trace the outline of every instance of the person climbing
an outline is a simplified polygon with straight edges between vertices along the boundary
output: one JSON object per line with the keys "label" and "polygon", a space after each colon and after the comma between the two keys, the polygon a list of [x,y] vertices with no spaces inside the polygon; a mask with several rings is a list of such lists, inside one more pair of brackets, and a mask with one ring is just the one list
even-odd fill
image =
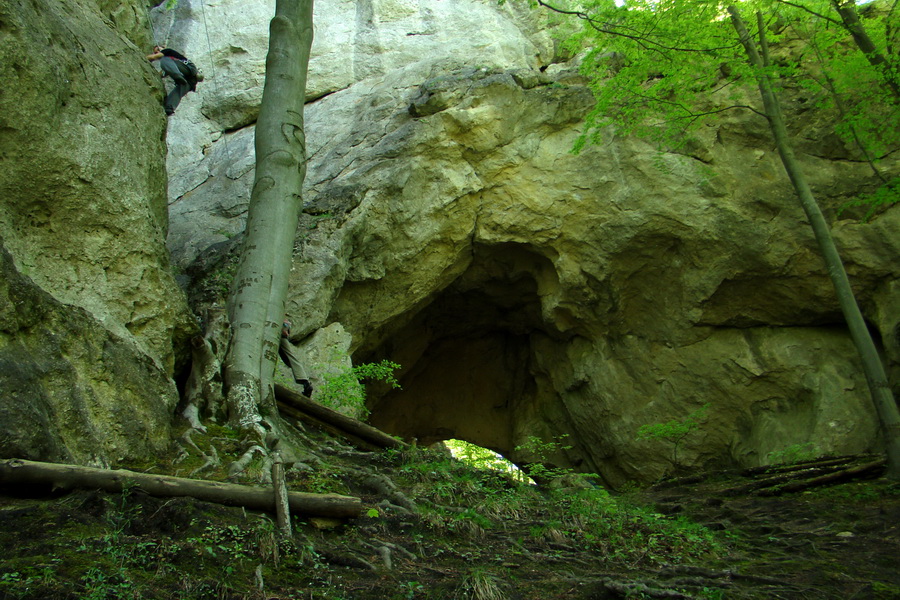
{"label": "person climbing", "polygon": [[168,74],[176,84],[166,97],[164,107],[167,116],[171,116],[184,96],[191,91],[196,91],[196,84],[203,79],[196,66],[183,55],[172,49],[155,46],[153,53],[147,56],[149,61],[159,60],[163,78]]}
{"label": "person climbing", "polygon": [[291,327],[291,321],[284,320],[282,328],[279,349],[279,356],[283,361],[291,370],[296,383],[302,387],[302,394],[309,398],[313,392],[313,388],[309,380],[305,369],[299,359],[297,348],[291,342],[289,338]]}

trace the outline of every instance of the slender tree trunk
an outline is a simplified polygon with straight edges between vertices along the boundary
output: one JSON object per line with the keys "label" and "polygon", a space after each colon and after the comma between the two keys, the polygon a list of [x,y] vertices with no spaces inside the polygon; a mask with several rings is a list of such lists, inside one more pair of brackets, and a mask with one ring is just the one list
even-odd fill
{"label": "slender tree trunk", "polygon": [[855,2],[844,2],[840,0],[832,0],[832,4],[840,16],[846,30],[850,33],[859,49],[866,57],[869,62],[883,77],[892,94],[895,103],[900,101],[900,84],[897,79],[897,75],[890,62],[877,48],[863,25],[860,21],[855,6]]}
{"label": "slender tree trunk", "polygon": [[242,252],[229,302],[229,315],[234,333],[225,366],[225,378],[230,424],[261,431],[262,407],[275,411],[272,384],[297,224],[301,205],[301,188],[306,170],[305,139],[303,129],[303,114],[308,61],[313,34],[312,19],[313,0],[277,0],[275,16],[270,23],[270,43],[266,63],[266,77],[261,108],[255,135],[256,167]]}
{"label": "slender tree trunk", "polygon": [[762,16],[758,12],[761,54],[751,37],[736,6],[729,6],[728,10],[735,28],[746,51],[749,61],[756,70],[760,93],[773,136],[783,164],[812,227],[852,338],[859,354],[870,391],[883,431],[888,465],[886,475],[894,479],[900,479],[900,414],[888,383],[884,367],[854,296],[849,280],[831,234],[830,229],[813,195],[791,145],[779,103],[767,70],[769,65],[767,44]]}

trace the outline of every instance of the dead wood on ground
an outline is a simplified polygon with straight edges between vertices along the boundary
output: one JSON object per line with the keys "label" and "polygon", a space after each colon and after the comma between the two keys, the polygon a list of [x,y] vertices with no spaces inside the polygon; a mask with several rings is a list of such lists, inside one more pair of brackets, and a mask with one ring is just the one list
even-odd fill
{"label": "dead wood on ground", "polygon": [[[167,497],[188,496],[207,501],[234,506],[242,506],[252,510],[274,512],[276,500],[274,490],[269,488],[141,473],[121,469],[107,470],[81,466],[30,461],[19,459],[0,460],[0,484],[31,484],[46,485],[63,489],[81,488],[100,489],[108,492],[117,493],[131,487],[138,488],[151,495]],[[360,515],[362,506],[360,498],[333,494],[321,494],[288,492],[288,502],[291,512],[308,515],[343,518],[354,518]]]}
{"label": "dead wood on ground", "polygon": [[275,384],[275,395],[279,405],[279,409],[289,416],[310,422],[323,427],[330,432],[336,433],[365,448],[394,448],[399,449],[407,447],[406,443],[372,426],[321,405],[284,386]]}
{"label": "dead wood on ground", "polygon": [[830,485],[859,478],[876,477],[883,473],[886,467],[886,459],[881,459],[858,466],[811,478],[792,482],[781,486],[760,490],[757,494],[763,496],[773,496],[801,491],[815,487]]}

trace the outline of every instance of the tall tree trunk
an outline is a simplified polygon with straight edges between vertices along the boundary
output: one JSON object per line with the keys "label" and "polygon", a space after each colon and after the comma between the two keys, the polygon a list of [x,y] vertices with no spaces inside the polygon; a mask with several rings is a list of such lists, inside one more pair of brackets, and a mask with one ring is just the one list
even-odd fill
{"label": "tall tree trunk", "polygon": [[759,23],[760,51],[751,37],[736,6],[729,6],[728,11],[751,64],[757,71],[758,84],[763,103],[773,136],[783,164],[812,227],[852,338],[859,354],[870,391],[882,427],[887,457],[887,476],[893,479],[900,479],[900,414],[888,383],[884,367],[857,303],[847,275],[831,234],[830,229],[811,191],[790,143],[780,106],[768,70],[769,64],[767,42],[761,13],[757,13]]}
{"label": "tall tree trunk", "polygon": [[233,333],[231,345],[225,364],[225,380],[230,423],[234,426],[261,431],[262,407],[275,411],[272,384],[296,230],[301,204],[301,188],[306,170],[305,139],[303,129],[303,115],[307,69],[313,33],[312,20],[313,0],[277,0],[275,15],[270,24],[270,41],[266,64],[266,78],[255,136],[256,167],[242,252],[229,302],[229,312]]}

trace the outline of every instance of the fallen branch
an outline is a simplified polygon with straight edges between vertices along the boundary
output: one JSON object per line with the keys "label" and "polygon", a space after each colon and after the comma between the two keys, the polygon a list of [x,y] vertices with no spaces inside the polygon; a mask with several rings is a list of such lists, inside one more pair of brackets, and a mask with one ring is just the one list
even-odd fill
{"label": "fallen branch", "polygon": [[856,467],[843,470],[807,480],[790,483],[776,488],[761,490],[757,494],[761,496],[773,496],[800,491],[814,487],[828,485],[848,480],[864,477],[874,477],[881,474],[886,466],[886,460],[882,459]]}
{"label": "fallen branch", "polygon": [[784,473],[794,471],[799,471],[815,467],[826,467],[840,465],[844,465],[859,460],[860,456],[853,456],[831,457],[818,458],[814,460],[782,465],[769,465],[747,468],[741,474],[744,476],[751,476],[765,474],[769,474]]}
{"label": "fallen branch", "polygon": [[323,425],[327,428],[353,441],[362,441],[364,446],[373,446],[377,448],[404,448],[409,445],[372,426],[323,406],[286,387],[275,384],[275,394],[280,409],[290,416],[307,420],[312,419],[316,424]]}
{"label": "fallen branch", "polygon": [[[128,487],[137,487],[150,495],[163,497],[188,496],[207,501],[234,506],[242,506],[252,510],[275,511],[275,494],[271,488],[139,473],[122,469],[106,470],[80,466],[30,461],[19,459],[0,460],[0,484],[32,484],[47,485],[64,489],[80,488],[101,489],[108,492],[117,493]],[[320,494],[288,492],[288,501],[291,511],[307,515],[344,518],[354,518],[359,516],[362,506],[360,498],[330,494]]]}
{"label": "fallen branch", "polygon": [[801,479],[806,480],[813,477],[842,470],[843,466],[831,466],[833,467],[809,468],[800,471],[794,471],[761,479],[742,485],[722,490],[721,494],[731,496],[744,494],[765,488],[771,488],[779,485],[785,482]]}
{"label": "fallen branch", "polygon": [[272,479],[276,497],[276,520],[279,530],[284,537],[291,538],[291,524],[289,503],[288,500],[289,492],[286,484],[282,459],[280,453],[276,452],[274,458],[272,468]]}

